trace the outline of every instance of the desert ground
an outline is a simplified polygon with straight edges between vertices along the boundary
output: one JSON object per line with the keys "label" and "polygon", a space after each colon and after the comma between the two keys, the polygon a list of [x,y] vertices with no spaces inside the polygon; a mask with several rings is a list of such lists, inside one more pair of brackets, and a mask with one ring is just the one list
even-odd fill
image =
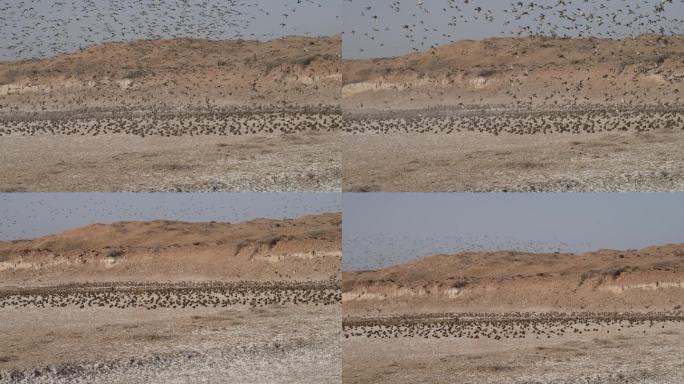
{"label": "desert ground", "polygon": [[344,134],[341,140],[344,144],[343,189],[350,192],[411,192],[549,192],[684,191],[684,131],[662,130],[649,132],[609,132],[589,134],[555,133],[535,135],[502,134],[495,136],[475,132],[431,133]]}
{"label": "desert ground", "polygon": [[438,255],[375,271],[343,272],[343,380],[349,383],[449,383],[671,383],[682,381],[682,363],[684,322],[682,266],[684,262],[684,245],[668,245],[628,251],[604,250],[582,254],[537,254],[517,252],[473,253]]}
{"label": "desert ground", "polygon": [[[46,59],[0,63],[0,147],[5,168],[1,172],[4,190],[39,191],[157,191],[161,190],[224,191],[339,191],[341,180],[341,150],[337,132],[341,119],[339,104],[341,81],[339,70],[340,36],[315,38],[291,37],[265,42],[240,40],[216,41],[190,39],[150,40],[105,44]],[[145,150],[144,157],[129,155],[131,147]],[[67,165],[61,172],[53,168],[56,164]],[[214,147],[224,145],[219,154]]]}
{"label": "desert ground", "polygon": [[0,137],[0,151],[3,161],[0,165],[0,190],[7,192],[40,191],[113,191],[142,192],[165,191],[181,192],[204,191],[339,191],[341,187],[341,161],[340,140],[335,134],[306,132],[298,134],[256,134],[228,137],[211,135],[175,137],[149,136],[141,137],[119,134],[99,136],[68,136]]}
{"label": "desert ground", "polygon": [[262,219],[240,223],[128,222],[92,225],[41,238],[0,243],[0,272],[3,284],[0,288],[0,342],[3,346],[0,358],[0,383],[179,383],[191,380],[209,383],[226,382],[339,382],[341,373],[340,326],[340,214],[323,214],[288,220]]}
{"label": "desert ground", "polygon": [[642,36],[622,40],[600,39],[500,38],[452,43],[423,52],[393,58],[344,61],[342,98],[344,143],[343,189],[347,191],[381,190],[388,191],[682,191],[680,151],[684,126],[681,91],[684,87],[681,37]]}

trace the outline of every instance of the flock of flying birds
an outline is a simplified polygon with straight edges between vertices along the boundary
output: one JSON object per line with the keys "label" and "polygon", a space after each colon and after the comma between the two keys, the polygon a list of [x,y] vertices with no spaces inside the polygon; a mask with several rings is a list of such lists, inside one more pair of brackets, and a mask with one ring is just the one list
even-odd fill
{"label": "flock of flying birds", "polygon": [[0,48],[0,58],[30,58],[43,57],[105,42],[186,37],[213,39],[239,38],[266,39],[287,35],[331,35],[341,32],[352,41],[348,44],[361,52],[378,50],[399,37],[406,51],[419,51],[462,39],[465,31],[477,33],[530,36],[619,38],[643,34],[678,35],[684,31],[684,0],[527,0],[509,1],[459,0],[379,0],[278,0],[268,3],[239,0],[203,0],[198,3],[183,0],[143,1],[121,0],[110,1],[94,0],[60,1],[30,0],[1,0],[0,5],[0,22],[4,43]]}
{"label": "flock of flying birds", "polygon": [[639,313],[610,313],[589,312],[561,314],[557,313],[511,312],[498,314],[492,313],[470,313],[411,315],[379,318],[350,318],[343,320],[343,330],[345,339],[359,337],[379,339],[404,338],[420,338],[431,339],[452,338],[485,339],[495,340],[532,338],[541,339],[549,339],[555,337],[579,335],[585,333],[596,334],[600,333],[607,334],[619,332],[629,329],[638,329],[643,333],[652,328],[665,328],[665,323],[684,322],[684,312],[678,311]]}
{"label": "flock of flying birds", "polygon": [[684,0],[524,0],[514,1],[453,0],[436,1],[424,0],[373,1],[369,0],[345,0],[349,22],[344,20],[345,43],[350,47],[346,52],[352,56],[365,57],[379,57],[378,52],[385,52],[389,45],[399,45],[404,52],[422,51],[472,36],[495,35],[516,36],[544,36],[560,38],[583,37],[620,38],[645,34],[668,35],[680,35],[684,30]]}
{"label": "flock of flying birds", "polygon": [[183,309],[216,308],[240,305],[254,307],[291,304],[298,305],[335,305],[341,301],[341,291],[338,283],[332,281],[300,283],[296,282],[245,282],[232,283],[210,282],[189,282],[172,284],[158,283],[125,283],[79,284],[75,283],[58,286],[14,289],[0,292],[0,309],[5,308],[15,309],[28,307],[45,308],[59,307],[86,308],[112,308],[116,309],[139,308],[150,310],[165,308]]}
{"label": "flock of flying birds", "polygon": [[[198,2],[185,0],[77,0],[73,1],[23,0],[0,0],[0,35],[4,37],[0,44],[0,60],[40,58],[108,42],[147,39],[170,39],[186,37],[216,40],[225,39],[270,39],[288,35],[308,35],[312,36],[333,35],[339,32],[337,0],[273,0],[266,2],[235,0],[202,0]],[[317,19],[321,24],[310,22]]]}

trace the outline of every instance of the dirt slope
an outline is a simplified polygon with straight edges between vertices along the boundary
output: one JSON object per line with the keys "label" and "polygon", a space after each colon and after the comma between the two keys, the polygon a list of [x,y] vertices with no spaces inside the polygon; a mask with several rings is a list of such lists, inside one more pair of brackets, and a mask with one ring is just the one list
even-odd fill
{"label": "dirt slope", "polygon": [[485,311],[555,310],[560,311],[589,310],[607,311],[672,309],[678,305],[684,305],[684,243],[628,251],[606,250],[581,254],[540,254],[513,252],[465,253],[453,255],[438,255],[375,271],[343,272],[343,305],[347,315],[359,315],[373,313]]}
{"label": "dirt slope", "polygon": [[269,105],[287,103],[294,105],[335,105],[340,96],[341,76],[339,72],[341,36],[311,38],[294,36],[266,42],[237,40],[231,41],[215,41],[192,39],[146,40],[123,43],[109,43],[91,47],[75,53],[59,55],[48,59],[0,63],[0,113],[20,111],[60,111],[110,109],[204,109],[212,107]]}
{"label": "dirt slope", "polygon": [[463,107],[492,106],[520,107],[525,106],[559,108],[586,104],[623,106],[681,104],[684,90],[684,37],[671,37],[643,36],[638,38],[619,40],[589,38],[585,39],[556,39],[536,37],[514,38],[493,38],[480,41],[463,41],[442,46],[429,51],[392,58],[365,60],[345,60],[343,66],[343,107],[350,112],[367,112],[380,109],[409,109],[442,106],[459,106]]}
{"label": "dirt slope", "polygon": [[266,281],[307,280],[324,280],[338,275],[341,256],[341,216],[337,212],[288,220],[261,219],[235,224],[211,222],[207,223],[191,223],[170,221],[122,222],[109,225],[96,224],[58,234],[30,240],[0,242],[0,280],[3,285],[46,284],[66,282],[121,281],[153,281],[157,282],[205,280],[235,281],[240,280]]}

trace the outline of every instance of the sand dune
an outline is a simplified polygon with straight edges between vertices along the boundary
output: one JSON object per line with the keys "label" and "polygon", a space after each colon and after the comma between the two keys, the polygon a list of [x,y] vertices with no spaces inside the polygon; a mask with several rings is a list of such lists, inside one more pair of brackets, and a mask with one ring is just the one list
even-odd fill
{"label": "sand dune", "polygon": [[214,280],[228,281],[249,280],[254,281],[323,280],[337,276],[341,257],[340,214],[332,213],[287,220],[260,219],[242,223],[192,223],[168,221],[134,222],[123,222],[105,225],[97,224],[31,240],[0,242],[0,274],[3,285],[36,285],[69,282],[118,281],[191,281]]}
{"label": "sand dune", "polygon": [[36,239],[0,242],[0,371],[0,383],[56,383],[167,382],[192,377],[204,377],[208,382],[237,381],[340,382],[339,311],[340,307],[339,270],[341,254],[339,212],[283,220],[261,219],[238,223],[157,221],[95,224]]}
{"label": "sand dune", "polygon": [[670,310],[683,304],[684,280],[684,245],[677,244],[626,251],[603,250],[581,254],[539,254],[515,252],[465,253],[453,255],[438,255],[375,271],[343,272],[343,304],[346,314],[360,315],[374,313],[450,312],[467,311],[566,311],[595,310],[599,311],[656,310]]}
{"label": "sand dune", "polygon": [[278,105],[302,106],[307,105],[335,105],[339,98],[341,82],[339,64],[341,36],[314,38],[293,36],[266,42],[238,40],[215,41],[194,39],[148,40],[97,45],[75,53],[59,55],[48,59],[0,63],[0,112],[5,113],[44,111],[146,110],[151,109],[192,110],[222,107],[247,107]]}
{"label": "sand dune", "polygon": [[342,110],[345,115],[342,128],[346,135],[343,191],[402,191],[449,192],[518,191],[522,192],[677,191],[682,190],[682,178],[679,174],[683,123],[684,57],[684,37],[642,36],[620,40],[588,38],[578,39],[557,39],[537,37],[495,38],[478,41],[463,41],[400,57],[370,60],[344,61]]}
{"label": "sand dune", "polygon": [[477,41],[463,41],[441,46],[429,51],[391,58],[366,60],[345,60],[343,66],[343,108],[350,113],[371,113],[378,110],[447,107],[479,108],[484,107],[543,107],[564,108],[586,104],[632,106],[682,104],[681,93],[684,89],[684,37],[642,36],[638,38],[619,40],[590,38],[584,39],[557,39],[536,37],[514,38],[494,38]]}
{"label": "sand dune", "polygon": [[684,296],[684,244],[674,244],[627,251],[602,250],[580,254],[504,252],[437,255],[375,271],[343,272],[343,375],[345,383],[412,383],[419,382],[448,383],[456,377],[463,382],[482,383],[669,383],[681,381],[681,342]]}
{"label": "sand dune", "polygon": [[[340,71],[341,36],[314,38],[292,36],[267,42],[236,40],[216,41],[192,39],[148,40],[97,45],[78,52],[45,59],[0,63],[0,150],[4,155],[0,179],[6,182],[0,189],[10,191],[277,191],[335,191],[340,189],[340,151],[337,132],[341,119],[339,104],[342,77]],[[230,136],[229,140],[218,142],[217,136]],[[145,152],[142,162],[136,155]],[[63,169],[48,169],[55,164]]]}

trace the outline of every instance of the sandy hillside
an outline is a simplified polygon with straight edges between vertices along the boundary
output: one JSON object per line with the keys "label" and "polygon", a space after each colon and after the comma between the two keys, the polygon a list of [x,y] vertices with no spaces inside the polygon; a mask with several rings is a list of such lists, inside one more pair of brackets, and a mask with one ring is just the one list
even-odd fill
{"label": "sandy hillside", "polygon": [[0,243],[0,384],[44,383],[186,383],[201,377],[205,383],[235,382],[340,383],[340,306],[339,269],[341,254],[339,212],[284,220],[260,219],[235,224],[214,222],[196,223],[169,221],[130,222],[92,225],[41,238]]}
{"label": "sandy hillside", "polygon": [[98,45],[73,53],[60,55],[47,59],[0,63],[0,112],[37,111],[109,110],[122,108],[135,110],[150,109],[192,110],[216,107],[268,105],[335,105],[340,96],[341,76],[339,72],[341,36],[319,38],[291,37],[265,42],[239,40],[229,41],[215,41],[191,39],[159,40],[148,40]]}
{"label": "sandy hillside", "polygon": [[249,280],[261,281],[312,280],[324,280],[338,275],[341,256],[341,215],[332,213],[289,220],[260,219],[236,224],[211,222],[207,223],[192,223],[168,221],[134,222],[122,222],[109,225],[96,224],[41,238],[0,243],[0,279],[4,285],[35,285],[70,282],[117,281],[154,281],[158,282],[216,280],[226,281]]}
{"label": "sandy hillside", "polygon": [[587,310],[610,311],[645,310],[671,310],[684,304],[684,245],[676,244],[628,251],[606,250],[581,254],[540,254],[513,252],[479,253],[464,253],[453,255],[438,255],[375,271],[343,272],[343,304],[346,315],[410,312],[507,311],[572,311]]}
{"label": "sandy hillside", "polygon": [[643,36],[635,39],[616,40],[592,38],[582,39],[556,39],[535,37],[521,38],[493,38],[480,41],[463,41],[442,46],[429,51],[392,58],[363,60],[345,60],[343,66],[343,106],[347,112],[368,112],[385,109],[410,109],[443,106],[475,107],[480,106],[533,107],[570,107],[583,104],[623,106],[681,104],[684,90],[684,37]]}

